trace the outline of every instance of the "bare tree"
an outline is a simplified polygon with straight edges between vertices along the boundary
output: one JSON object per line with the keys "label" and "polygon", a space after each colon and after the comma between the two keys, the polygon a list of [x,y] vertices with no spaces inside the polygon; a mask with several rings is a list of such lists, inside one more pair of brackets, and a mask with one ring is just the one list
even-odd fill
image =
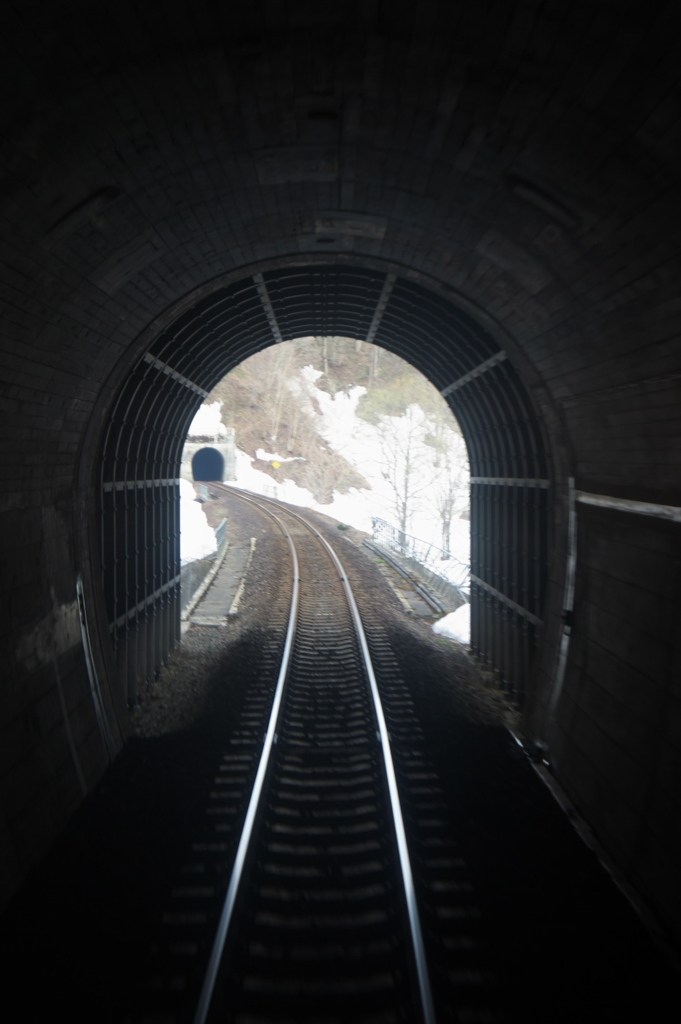
{"label": "bare tree", "polygon": [[411,518],[416,508],[433,484],[435,468],[433,447],[427,443],[427,422],[421,409],[415,405],[410,405],[402,417],[381,417],[379,432],[381,444],[381,471],[391,490],[391,504],[401,535],[407,534]]}
{"label": "bare tree", "polygon": [[328,379],[329,368],[328,353],[328,348],[329,338],[325,336],[318,339],[321,346],[322,362],[323,374]]}
{"label": "bare tree", "polygon": [[304,484],[321,504],[327,504],[333,501],[334,490],[338,483],[339,472],[337,463],[334,459],[331,451],[319,452],[316,461],[306,463],[304,467],[302,477]]}
{"label": "bare tree", "polygon": [[380,347],[372,345],[371,348],[367,382],[367,388],[371,390],[378,376],[379,366],[382,349]]}
{"label": "bare tree", "polygon": [[290,395],[290,381],[295,369],[295,353],[291,345],[277,345],[268,348],[252,357],[248,366],[248,385],[250,389],[250,404],[252,408],[260,408],[264,414],[267,432],[272,441],[277,441],[282,423],[282,417]]}
{"label": "bare tree", "polygon": [[444,406],[436,415],[434,429],[427,439],[434,451],[434,464],[437,471],[432,490],[431,497],[432,504],[438,514],[441,530],[441,545],[445,558],[449,554],[451,526],[453,519],[464,511],[469,502],[469,478],[468,461],[465,443],[459,429],[452,429],[453,419]]}
{"label": "bare tree", "polygon": [[443,450],[439,462],[439,468],[432,489],[432,503],[438,514],[441,530],[441,546],[446,558],[449,554],[451,529],[452,520],[468,507],[469,495],[467,458],[462,443]]}

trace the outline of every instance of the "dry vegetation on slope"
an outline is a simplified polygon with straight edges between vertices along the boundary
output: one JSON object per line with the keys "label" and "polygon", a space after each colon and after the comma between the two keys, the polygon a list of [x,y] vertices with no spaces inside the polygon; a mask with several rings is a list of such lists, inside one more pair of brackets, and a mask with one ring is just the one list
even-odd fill
{"label": "dry vegetation on slope", "polygon": [[[332,502],[333,492],[346,493],[352,488],[368,487],[367,481],[341,454],[331,448],[318,429],[314,399],[310,400],[302,373],[304,367],[311,366],[320,374],[315,383],[317,388],[333,395],[358,385],[367,388],[357,407],[357,416],[376,424],[381,416],[401,416],[411,404],[418,403],[436,424],[442,415],[443,402],[438,393],[417,370],[400,358],[376,346],[352,339],[333,337],[329,338],[305,338],[268,348],[240,364],[217,385],[207,401],[222,400],[222,421],[235,429],[237,445],[254,460],[254,467],[268,474],[278,484],[288,478],[309,490],[320,504]],[[256,458],[259,449],[291,459],[276,468],[267,460]],[[436,449],[438,442],[437,429],[430,442]]]}

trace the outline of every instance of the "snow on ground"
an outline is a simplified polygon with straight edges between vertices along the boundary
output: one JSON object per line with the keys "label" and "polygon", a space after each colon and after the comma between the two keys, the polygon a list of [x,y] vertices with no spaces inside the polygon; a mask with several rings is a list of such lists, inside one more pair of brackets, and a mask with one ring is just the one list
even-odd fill
{"label": "snow on ground", "polygon": [[[237,448],[236,453],[236,477],[235,486],[323,513],[366,532],[371,533],[372,526],[371,521],[372,510],[371,501],[367,499],[366,493],[352,489],[348,494],[340,495],[334,492],[334,501],[330,504],[321,504],[315,500],[311,492],[290,480],[286,480],[282,483],[277,483],[268,475],[254,468],[252,464],[253,460],[244,452]],[[283,463],[285,459],[275,454],[267,461],[278,461]]]}
{"label": "snow on ground", "polygon": [[[470,521],[466,520],[456,519],[451,522],[449,552],[453,557],[448,560],[437,560],[429,564],[441,575],[445,577],[455,584],[460,586],[464,585],[470,560]],[[438,529],[434,531],[431,524],[430,533],[427,539],[437,546],[441,544],[438,523]],[[425,529],[427,533],[427,523]]]}
{"label": "snow on ground", "polygon": [[[307,395],[298,395],[301,400],[308,399],[307,409],[312,412],[315,404],[320,411],[319,429],[326,441],[365,477],[371,489],[352,489],[346,494],[334,493],[333,503],[322,505],[316,502],[310,492],[289,480],[277,485],[268,475],[253,468],[250,456],[238,449],[236,453],[236,486],[319,511],[368,533],[372,533],[372,517],[378,517],[397,525],[391,507],[391,488],[383,475],[379,432],[377,427],[355,416],[357,404],[366,390],[363,386],[352,387],[348,393],[338,392],[335,396],[316,388],[314,383],[321,373],[310,366],[301,371],[307,385]],[[426,502],[414,511],[408,533],[437,546],[441,545],[440,523],[436,513]],[[450,551],[454,558],[466,564],[469,560],[469,522],[456,519],[452,524],[450,538]],[[292,460],[288,457],[258,449],[257,456],[264,460],[284,463]],[[442,562],[442,573],[456,575],[455,562]],[[404,417],[391,417],[392,429],[398,431],[404,428]],[[425,415],[416,407],[412,407],[416,416]]]}
{"label": "snow on ground", "polygon": [[199,436],[209,436],[214,437],[226,435],[226,428],[221,420],[221,415],[220,411],[223,403],[219,400],[209,404],[203,404],[197,412],[189,428],[188,437]]}
{"label": "snow on ground", "polygon": [[[312,494],[306,489],[299,486],[291,480],[286,480],[280,484],[276,483],[269,475],[253,467],[253,461],[248,454],[237,448],[236,453],[236,477],[235,486],[268,497],[273,497],[292,504],[315,509],[328,510],[329,506],[320,506],[315,502]],[[268,461],[278,461],[284,463],[286,459],[277,455],[268,453]]]}
{"label": "snow on ground", "polygon": [[[321,512],[368,533],[372,533],[372,517],[379,517],[397,526],[391,507],[391,487],[383,475],[380,434],[377,427],[356,416],[357,404],[366,390],[363,386],[352,387],[348,392],[332,395],[314,386],[321,373],[309,365],[301,372],[305,382],[298,395],[309,413],[318,416],[318,428],[330,446],[346,458],[365,477],[371,489],[353,489],[347,494],[334,493],[333,503],[320,505],[308,490],[288,480],[280,484],[275,483],[270,476],[253,468],[252,459],[243,451],[236,449],[236,486]],[[407,533],[440,547],[442,542],[440,524],[436,511],[426,500],[415,509]],[[467,565],[470,556],[469,522],[455,518],[451,525],[450,550],[455,559],[437,564],[439,570],[457,580],[456,558]],[[190,434],[216,435],[225,429],[220,422],[220,402],[215,402],[200,409],[190,428]],[[289,457],[258,449],[257,458],[282,464],[293,460]],[[405,417],[387,418],[396,433],[406,428]],[[424,417],[422,410],[414,405],[410,415]],[[199,506],[189,499],[194,506],[205,520]],[[193,510],[186,514],[197,515]]]}
{"label": "snow on ground", "polygon": [[[360,472],[371,486],[371,491],[360,490],[344,495],[335,494],[333,504],[319,508],[331,516],[367,532],[371,532],[371,518],[375,516],[397,525],[391,507],[391,487],[382,474],[382,462],[380,433],[377,427],[356,416],[357,405],[366,390],[363,386],[353,386],[347,393],[339,392],[333,395],[315,388],[315,380],[322,374],[310,366],[302,371],[308,385],[308,395],[313,398],[321,411],[320,431],[328,443]],[[441,529],[437,513],[425,500],[414,512],[407,533],[441,547]],[[467,564],[470,559],[470,535],[469,522],[456,519],[452,524],[450,538],[450,551],[458,560]],[[395,432],[403,431],[408,425],[405,417],[385,417]],[[411,416],[426,418],[419,407],[410,407]]]}
{"label": "snow on ground", "polygon": [[270,462],[278,462],[281,464],[293,461],[306,461],[302,456],[284,457],[274,453],[270,453],[261,448],[256,450],[256,458],[263,461]]}
{"label": "snow on ground", "polygon": [[217,549],[214,530],[209,526],[201,503],[197,502],[194,487],[191,482],[180,478],[180,548],[182,565],[214,553]]}
{"label": "snow on ground", "polygon": [[459,608],[454,612],[450,613],[439,620],[432,625],[433,631],[440,635],[454,639],[466,644],[470,644],[470,604],[466,603]]}

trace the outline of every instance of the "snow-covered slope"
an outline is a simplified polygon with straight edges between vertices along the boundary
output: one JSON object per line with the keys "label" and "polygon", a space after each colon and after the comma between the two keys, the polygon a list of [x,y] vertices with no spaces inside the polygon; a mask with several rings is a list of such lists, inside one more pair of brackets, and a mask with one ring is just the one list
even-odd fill
{"label": "snow-covered slope", "polygon": [[180,540],[181,564],[184,565],[199,558],[203,558],[215,552],[217,548],[214,530],[209,526],[201,503],[197,502],[194,487],[188,480],[180,479],[180,517],[181,531]]}
{"label": "snow-covered slope", "polygon": [[[469,562],[469,523],[458,516],[467,502],[467,460],[463,441],[445,406],[427,395],[409,405],[413,384],[404,387],[401,376],[385,377],[369,391],[363,386],[334,382],[313,366],[287,358],[270,365],[266,362],[248,370],[250,359],[236,372],[241,384],[215,390],[217,395],[228,396],[229,415],[238,417],[246,436],[250,435],[250,453],[236,448],[236,486],[319,511],[371,534],[373,516],[439,548],[443,546],[443,495],[454,495],[448,549],[455,558],[438,563],[438,570],[454,569],[454,560]],[[214,537],[189,484],[182,492],[182,562],[205,556],[215,549]],[[216,437],[225,431],[221,414],[222,402],[211,395],[196,415],[189,434]],[[281,434],[287,441],[266,443],[271,422],[261,404],[266,394],[279,403]],[[369,487],[348,487],[348,476],[331,492],[335,477],[329,465],[341,468],[349,463],[355,478]],[[292,443],[292,429],[302,418],[307,424],[307,443]],[[260,393],[259,383],[269,373],[276,384],[275,391]],[[292,476],[314,488],[317,496],[293,480]],[[331,493],[333,501],[321,504],[318,499]],[[264,462],[273,465],[271,474],[262,471]],[[329,464],[329,450],[338,462]],[[260,429],[260,446],[253,441]],[[276,352],[277,361],[284,349],[282,345]],[[295,467],[305,466],[305,472],[293,471]],[[360,414],[357,406],[366,395]]]}
{"label": "snow-covered slope", "polygon": [[[330,445],[356,467],[370,484],[370,489],[353,489],[347,494],[334,493],[332,504],[318,504],[309,491],[288,480],[278,485],[266,474],[255,469],[249,456],[237,449],[237,486],[320,511],[340,521],[370,533],[372,529],[372,517],[379,517],[398,526],[393,506],[393,491],[384,471],[386,437],[404,441],[407,430],[422,436],[436,430],[436,424],[428,419],[419,405],[410,406],[405,417],[381,417],[381,423],[375,425],[357,416],[357,405],[366,389],[360,386],[332,395],[314,385],[321,373],[310,366],[304,369],[298,398],[305,406],[307,412],[315,416],[319,432]],[[440,519],[429,497],[429,487],[436,472],[432,464],[433,452],[421,444],[420,451],[423,461],[412,466],[415,480],[413,508],[408,527],[408,533],[439,546],[441,542]],[[467,563],[469,559],[469,522],[456,518],[451,522],[450,551],[459,560]],[[258,451],[258,455],[270,461],[286,462],[291,458],[283,453]],[[464,452],[461,440],[452,431],[452,441]]]}

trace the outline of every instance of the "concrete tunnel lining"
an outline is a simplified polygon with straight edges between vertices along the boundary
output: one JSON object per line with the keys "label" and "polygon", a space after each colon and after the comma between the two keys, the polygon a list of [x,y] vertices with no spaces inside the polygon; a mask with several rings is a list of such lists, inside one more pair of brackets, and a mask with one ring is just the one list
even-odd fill
{"label": "concrete tunnel lining", "polygon": [[[408,285],[384,294],[390,273],[470,312],[484,327],[510,357],[448,394],[465,420],[464,393],[478,393],[467,414],[470,451],[500,491],[508,477],[489,468],[534,448],[531,434],[507,443],[481,422],[503,423],[483,384],[516,372],[530,394],[551,464],[538,472],[512,467],[515,478],[544,480],[552,547],[542,617],[544,625],[523,717],[527,735],[545,742],[556,775],[615,860],[677,936],[681,914],[679,810],[681,806],[680,574],[676,512],[681,506],[680,388],[678,52],[675,5],[501,2],[484,9],[473,3],[266,5],[195,0],[158,20],[147,5],[100,4],[96,14],[79,4],[16,5],[5,21],[3,70],[10,88],[0,116],[4,148],[0,209],[3,219],[3,406],[10,419],[3,456],[2,528],[8,612],[2,624],[8,667],[2,690],[0,869],[5,899],[81,801],[101,776],[110,756],[96,717],[79,624],[77,580],[82,577],[93,658],[116,750],[129,732],[123,685],[112,660],[101,570],[99,503],[125,495],[129,505],[114,546],[143,526],[143,479],[158,481],[158,529],[173,537],[174,451],[189,422],[172,393],[184,383],[165,371],[155,341],[218,288],[248,280],[248,307],[261,274],[280,334],[297,315],[274,271],[319,261],[374,270],[385,297],[384,343],[398,345],[399,308],[409,310]],[[142,422],[117,423],[114,458],[129,465],[120,481],[100,459],[100,443],[122,387],[146,388],[146,373],[164,384],[139,414],[156,419],[162,433],[135,449]],[[575,607],[563,618],[569,516],[575,519]],[[258,345],[277,341],[260,294]],[[171,585],[154,553],[134,571]],[[237,363],[250,347],[236,332],[232,356]],[[164,647],[145,645],[144,674]],[[564,672],[560,702],[552,707],[558,672]],[[447,373],[437,385],[446,390],[461,379]],[[502,648],[512,651],[514,631],[505,631]],[[666,522],[648,510],[672,510]],[[115,588],[127,586],[123,564]]]}

